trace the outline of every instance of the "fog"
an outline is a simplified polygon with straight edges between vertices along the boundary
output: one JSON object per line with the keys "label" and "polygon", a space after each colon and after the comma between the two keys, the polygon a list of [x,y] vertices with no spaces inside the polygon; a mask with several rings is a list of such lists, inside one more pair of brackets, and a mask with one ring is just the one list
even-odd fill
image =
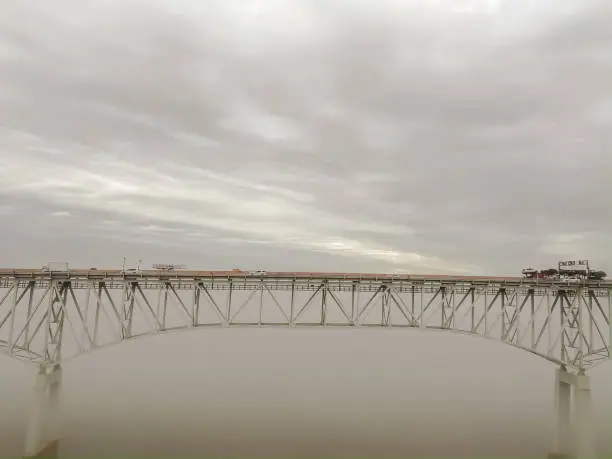
{"label": "fog", "polygon": [[[552,412],[554,364],[508,346],[478,338],[443,332],[408,330],[388,330],[220,329],[173,333],[163,336],[150,337],[92,352],[65,365],[62,405],[62,456],[69,457],[88,455],[100,457],[171,456],[366,457],[498,455],[542,457],[549,452]],[[1,456],[21,455],[30,393],[36,370],[4,357],[2,392],[4,403],[0,426]],[[609,452],[612,366],[604,365],[591,371],[599,453]]]}

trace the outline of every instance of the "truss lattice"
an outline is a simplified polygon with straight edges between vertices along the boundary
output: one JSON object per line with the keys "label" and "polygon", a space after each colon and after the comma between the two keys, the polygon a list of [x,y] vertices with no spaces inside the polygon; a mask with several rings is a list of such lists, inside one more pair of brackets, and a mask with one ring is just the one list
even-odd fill
{"label": "truss lattice", "polygon": [[296,279],[265,277],[223,278],[213,277],[193,279],[153,276],[115,276],[93,279],[81,276],[38,276],[30,278],[0,275],[0,350],[22,360],[51,365],[70,359],[94,349],[142,336],[173,330],[212,327],[266,326],[289,327],[362,327],[440,329],[482,336],[526,350],[575,371],[595,366],[610,357],[612,285],[580,285],[513,283],[480,281],[476,282],[428,280],[310,278]]}

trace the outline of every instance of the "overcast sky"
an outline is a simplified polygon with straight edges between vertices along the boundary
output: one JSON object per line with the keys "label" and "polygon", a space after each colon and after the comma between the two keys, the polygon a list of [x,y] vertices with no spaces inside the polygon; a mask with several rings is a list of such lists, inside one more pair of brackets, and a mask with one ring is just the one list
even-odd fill
{"label": "overcast sky", "polygon": [[4,266],[37,266],[49,260],[69,261],[74,265],[118,266],[126,255],[130,263],[183,263],[193,267],[298,270],[318,270],[516,273],[526,265],[545,268],[563,258],[590,258],[597,268],[612,270],[611,207],[612,36],[610,1],[476,1],[456,2],[437,0],[419,6],[407,0],[353,1],[100,1],[66,0],[43,3],[24,0],[2,2],[0,18],[0,184]]}
{"label": "overcast sky", "polygon": [[[74,266],[118,267],[126,255],[130,264],[181,263],[192,267],[285,270],[452,272],[514,275],[528,265],[544,269],[565,258],[589,258],[594,268],[612,272],[612,2],[605,0],[482,0],[413,2],[396,0],[104,0],[3,0],[0,4],[0,244],[3,267],[37,267],[49,261],[68,261]],[[334,436],[340,452],[448,454],[436,432],[442,431],[452,451],[472,452],[486,429],[493,429],[484,452],[507,453],[521,438],[528,454],[548,452],[546,427],[552,400],[552,367],[540,359],[491,342],[437,334],[377,335],[374,330],[351,336],[328,331],[293,332],[219,330],[143,341],[97,353],[66,367],[66,405],[75,454],[92,453],[96,438],[104,447],[135,436],[137,424],[145,436],[160,428],[159,438],[192,436],[198,445],[184,454],[233,454],[226,437],[233,428],[247,437],[276,416],[278,426],[286,427],[280,412],[302,413],[311,430],[302,454],[324,437],[316,428],[345,429],[350,440]],[[0,368],[7,404],[0,419],[0,443],[19,455],[32,372],[4,357]],[[594,380],[598,416],[609,416],[611,369],[608,365]],[[222,418],[208,434],[216,438],[202,441],[203,424]],[[163,412],[178,404],[181,423]],[[113,427],[124,432],[100,438],[100,432]],[[600,425],[602,445],[610,428]],[[422,430],[406,429],[406,422],[418,423]]]}

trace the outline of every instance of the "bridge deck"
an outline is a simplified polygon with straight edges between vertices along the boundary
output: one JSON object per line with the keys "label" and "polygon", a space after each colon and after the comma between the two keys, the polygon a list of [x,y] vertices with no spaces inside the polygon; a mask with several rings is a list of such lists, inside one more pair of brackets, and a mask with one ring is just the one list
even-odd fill
{"label": "bridge deck", "polygon": [[404,274],[329,272],[266,272],[262,274],[243,271],[229,270],[178,270],[174,271],[156,270],[132,270],[124,271],[120,269],[71,269],[67,271],[59,271],[51,272],[40,269],[22,269],[0,268],[0,278],[19,278],[24,279],[37,278],[59,278],[63,277],[97,279],[127,278],[150,279],[198,279],[211,278],[264,279],[280,279],[353,280],[357,281],[368,280],[378,281],[389,280],[427,282],[474,283],[540,285],[544,286],[559,285],[587,285],[591,287],[601,287],[606,288],[612,286],[612,280],[582,281],[570,280],[528,279],[518,276],[477,276],[430,274]]}

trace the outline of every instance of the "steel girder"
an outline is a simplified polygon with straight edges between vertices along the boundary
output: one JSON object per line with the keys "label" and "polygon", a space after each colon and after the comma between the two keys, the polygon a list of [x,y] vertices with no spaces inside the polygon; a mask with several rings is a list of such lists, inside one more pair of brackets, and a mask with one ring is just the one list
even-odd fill
{"label": "steel girder", "polygon": [[612,286],[549,284],[439,281],[417,280],[350,280],[333,278],[293,279],[264,277],[179,279],[140,276],[91,279],[68,276],[26,279],[0,276],[0,351],[19,359],[51,366],[101,347],[144,336],[176,330],[216,327],[365,327],[437,329],[471,334],[499,341],[527,351],[578,373],[610,358],[612,294]]}

